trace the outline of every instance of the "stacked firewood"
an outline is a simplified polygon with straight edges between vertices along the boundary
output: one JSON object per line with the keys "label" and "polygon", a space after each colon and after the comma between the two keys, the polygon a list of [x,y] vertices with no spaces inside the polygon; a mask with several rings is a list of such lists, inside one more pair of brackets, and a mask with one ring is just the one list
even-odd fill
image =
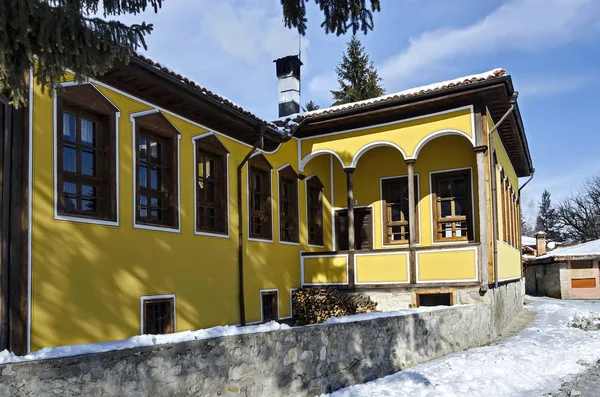
{"label": "stacked firewood", "polygon": [[368,296],[357,294],[352,294],[329,287],[319,287],[317,288],[304,288],[293,291],[292,298],[293,313],[296,325],[304,325],[321,323],[332,317],[337,317],[357,314],[371,312],[376,310],[377,302],[372,301]]}

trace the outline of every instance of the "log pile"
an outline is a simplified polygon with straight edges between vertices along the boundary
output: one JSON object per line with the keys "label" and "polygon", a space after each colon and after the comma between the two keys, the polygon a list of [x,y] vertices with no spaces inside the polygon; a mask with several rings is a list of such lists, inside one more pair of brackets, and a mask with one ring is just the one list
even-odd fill
{"label": "log pile", "polygon": [[376,310],[377,302],[372,301],[368,296],[357,294],[352,294],[329,287],[321,287],[317,288],[303,288],[293,291],[292,296],[292,303],[295,325],[304,325],[321,323],[332,317],[338,317],[371,312]]}

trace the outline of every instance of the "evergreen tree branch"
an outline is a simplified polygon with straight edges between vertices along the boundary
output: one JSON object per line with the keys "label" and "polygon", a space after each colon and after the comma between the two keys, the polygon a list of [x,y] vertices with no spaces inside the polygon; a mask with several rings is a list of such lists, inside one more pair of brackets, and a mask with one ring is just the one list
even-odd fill
{"label": "evergreen tree branch", "polygon": [[[367,0],[314,0],[322,12],[324,17],[321,27],[325,29],[326,33],[334,33],[338,36],[347,33],[350,29],[354,35],[359,29],[365,34],[374,28],[373,12],[380,12],[380,0],[369,0],[370,8],[367,4]],[[288,28],[296,28],[300,34],[305,35],[307,27],[306,8],[306,4],[310,0],[282,0],[284,23]]]}
{"label": "evergreen tree branch", "polygon": [[[74,1],[58,0],[51,2],[36,0],[4,0],[0,5],[0,91],[7,91],[15,106],[26,103],[26,73],[36,61],[38,67],[35,68],[35,78],[43,88],[56,85],[61,81],[65,69],[73,71],[80,82],[85,77],[101,75],[111,68],[116,61],[127,63],[136,50],[140,47],[146,48],[144,36],[152,31],[152,25],[144,23],[129,26],[117,21],[108,21],[98,18],[85,16],[81,9],[92,9],[99,1]],[[122,12],[126,10],[139,10],[151,3],[159,5],[161,0],[144,1],[134,0],[129,5],[121,4],[115,0],[108,0],[103,3],[112,12]]]}

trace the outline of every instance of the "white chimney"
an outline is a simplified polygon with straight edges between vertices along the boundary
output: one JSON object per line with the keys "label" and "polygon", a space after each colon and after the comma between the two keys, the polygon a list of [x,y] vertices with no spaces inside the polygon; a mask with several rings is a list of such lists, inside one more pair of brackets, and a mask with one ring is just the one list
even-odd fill
{"label": "white chimney", "polygon": [[546,254],[547,250],[546,242],[547,243],[546,237],[546,233],[542,231],[540,231],[535,234],[536,240],[536,255],[539,256]]}
{"label": "white chimney", "polygon": [[297,55],[293,55],[280,58],[274,61],[276,64],[276,72],[278,79],[278,89],[279,117],[283,117],[300,112],[300,68],[302,63]]}

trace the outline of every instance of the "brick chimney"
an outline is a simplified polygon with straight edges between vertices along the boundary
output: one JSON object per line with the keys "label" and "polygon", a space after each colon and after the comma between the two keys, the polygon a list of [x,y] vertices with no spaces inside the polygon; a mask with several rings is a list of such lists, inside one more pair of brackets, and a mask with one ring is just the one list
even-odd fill
{"label": "brick chimney", "polygon": [[536,242],[536,255],[539,256],[546,254],[547,250],[547,244],[546,233],[541,231],[535,234]]}
{"label": "brick chimney", "polygon": [[279,117],[283,117],[300,112],[300,70],[302,63],[298,55],[293,55],[278,59],[274,61],[276,64],[276,72],[278,79],[278,87]]}

